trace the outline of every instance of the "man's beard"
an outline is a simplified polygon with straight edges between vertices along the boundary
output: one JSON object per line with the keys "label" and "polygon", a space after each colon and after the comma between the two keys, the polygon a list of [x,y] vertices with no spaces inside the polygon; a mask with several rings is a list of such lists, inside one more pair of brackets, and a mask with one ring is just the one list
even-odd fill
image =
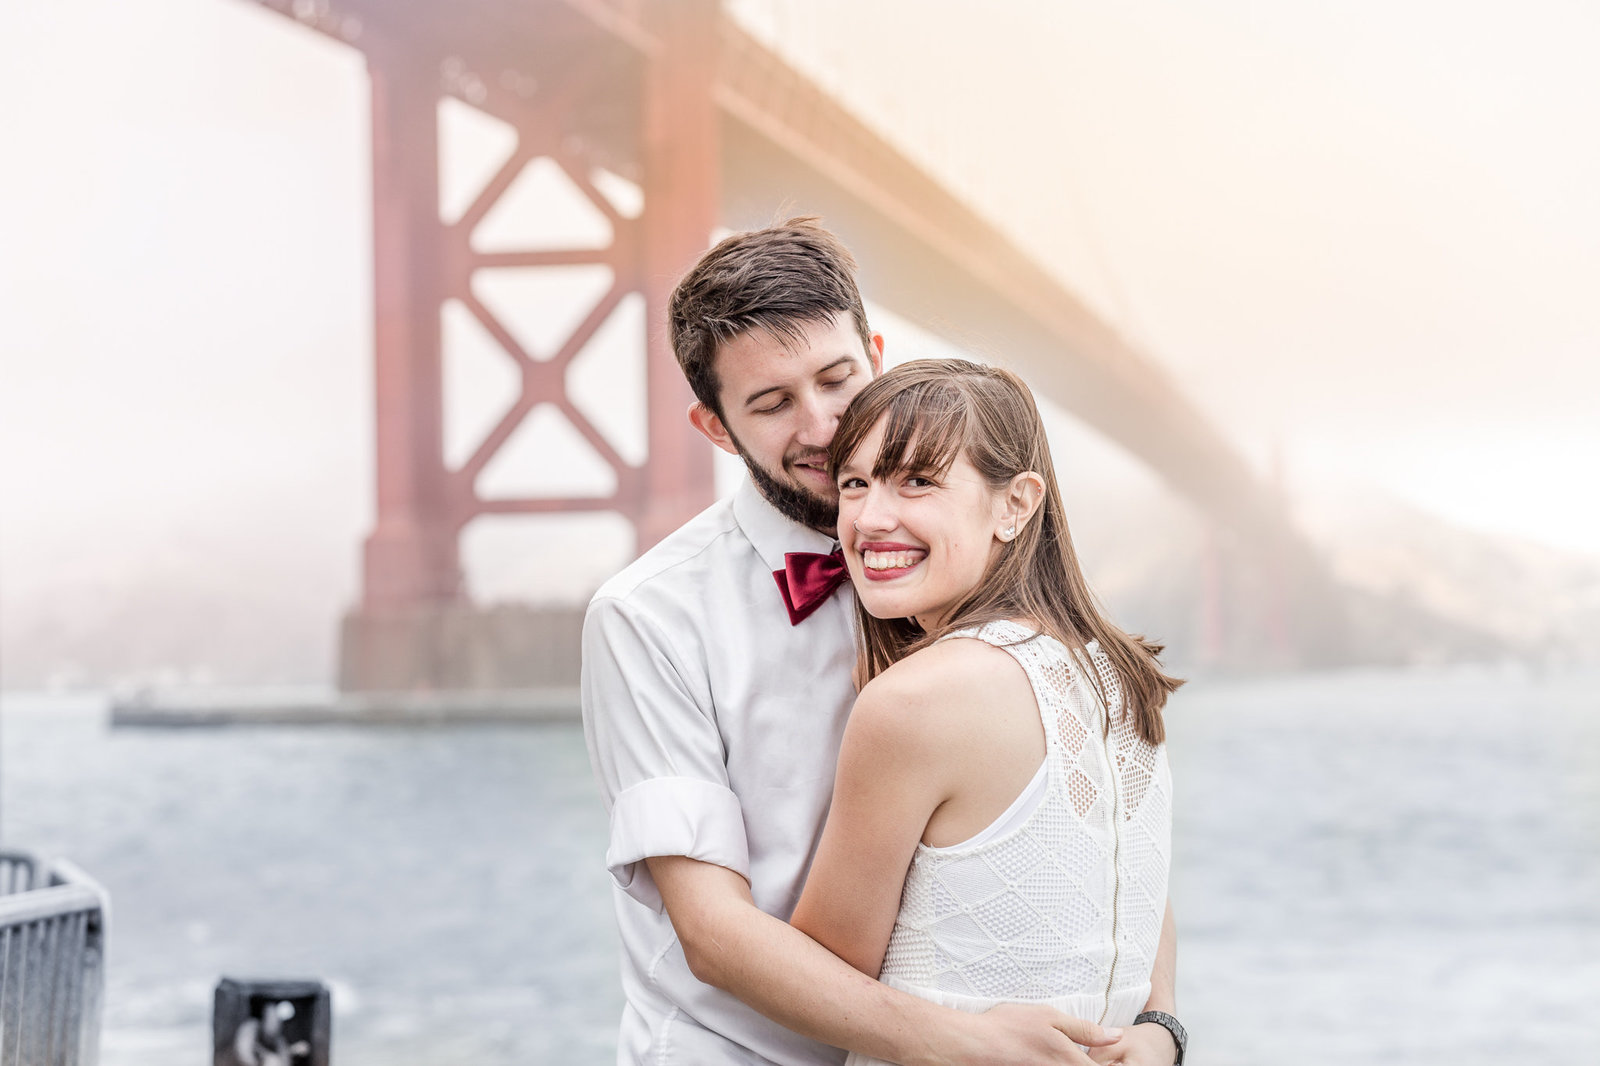
{"label": "man's beard", "polygon": [[739,455],[744,461],[759,491],[780,513],[798,523],[826,532],[830,536],[835,536],[838,522],[838,502],[820,497],[798,485],[781,481],[760,465],[752,456],[739,445]]}

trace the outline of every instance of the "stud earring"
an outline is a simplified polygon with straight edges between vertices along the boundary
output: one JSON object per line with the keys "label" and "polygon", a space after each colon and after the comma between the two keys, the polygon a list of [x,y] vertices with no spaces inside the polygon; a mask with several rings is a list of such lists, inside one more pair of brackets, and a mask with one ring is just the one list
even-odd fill
{"label": "stud earring", "polygon": [[1001,536],[1003,540],[1009,541],[1015,537],[1016,533],[1016,527],[1013,525],[1002,532]]}

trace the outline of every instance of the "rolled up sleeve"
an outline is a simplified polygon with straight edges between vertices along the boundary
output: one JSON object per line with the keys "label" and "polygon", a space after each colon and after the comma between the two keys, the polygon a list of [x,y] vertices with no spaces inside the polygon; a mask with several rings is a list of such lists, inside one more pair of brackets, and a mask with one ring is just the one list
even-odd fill
{"label": "rolled up sleeve", "polygon": [[749,878],[748,846],[740,801],[729,787],[725,752],[703,676],[692,661],[679,654],[661,625],[620,599],[600,598],[591,603],[584,623],[581,694],[586,744],[611,819],[606,864],[617,884],[636,901],[659,912],[664,904],[643,860],[653,856],[679,855],[723,866]]}
{"label": "rolled up sleeve", "polygon": [[732,869],[749,880],[749,860],[741,807],[735,794],[726,787],[691,778],[658,778],[641,782],[620,794],[612,810],[606,864],[613,878],[631,897],[659,911],[663,903],[643,861],[650,856],[680,855]]}

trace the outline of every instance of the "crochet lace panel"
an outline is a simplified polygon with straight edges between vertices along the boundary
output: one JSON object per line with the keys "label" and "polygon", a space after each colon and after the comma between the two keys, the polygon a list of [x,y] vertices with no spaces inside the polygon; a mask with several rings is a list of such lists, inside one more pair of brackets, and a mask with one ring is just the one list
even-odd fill
{"label": "crochet lace panel", "polygon": [[1151,746],[1140,737],[1132,714],[1125,712],[1120,681],[1107,656],[1092,642],[1089,656],[1109,703],[1109,714],[1063,644],[1015,623],[999,622],[951,635],[977,638],[1009,652],[1022,666],[1033,688],[1046,734],[1049,782],[1045,798],[1030,818],[1012,831],[980,844],[935,850],[919,845],[909,870],[881,973],[923,987],[990,999],[1031,1000],[1086,993],[1104,994],[1145,983],[1150,978],[1165,907],[1170,851],[1171,780],[1164,746]]}

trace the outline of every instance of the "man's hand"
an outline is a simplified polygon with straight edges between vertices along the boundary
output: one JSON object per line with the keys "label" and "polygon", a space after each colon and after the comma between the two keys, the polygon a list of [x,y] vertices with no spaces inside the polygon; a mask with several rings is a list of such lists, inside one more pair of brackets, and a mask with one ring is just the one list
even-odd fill
{"label": "man's hand", "polygon": [[1114,1043],[1093,1047],[1088,1056],[1096,1064],[1121,1064],[1125,1066],[1172,1066],[1177,1056],[1176,1044],[1170,1032],[1163,1025],[1147,1022],[1122,1029],[1123,1037]]}
{"label": "man's hand", "polygon": [[1094,1023],[1071,1017],[1048,1007],[1037,1005],[1006,1004],[974,1016],[973,1045],[952,1061],[972,1066],[1092,1066],[1093,1060],[1077,1046],[1116,1046],[1125,1030],[1101,1028]]}

